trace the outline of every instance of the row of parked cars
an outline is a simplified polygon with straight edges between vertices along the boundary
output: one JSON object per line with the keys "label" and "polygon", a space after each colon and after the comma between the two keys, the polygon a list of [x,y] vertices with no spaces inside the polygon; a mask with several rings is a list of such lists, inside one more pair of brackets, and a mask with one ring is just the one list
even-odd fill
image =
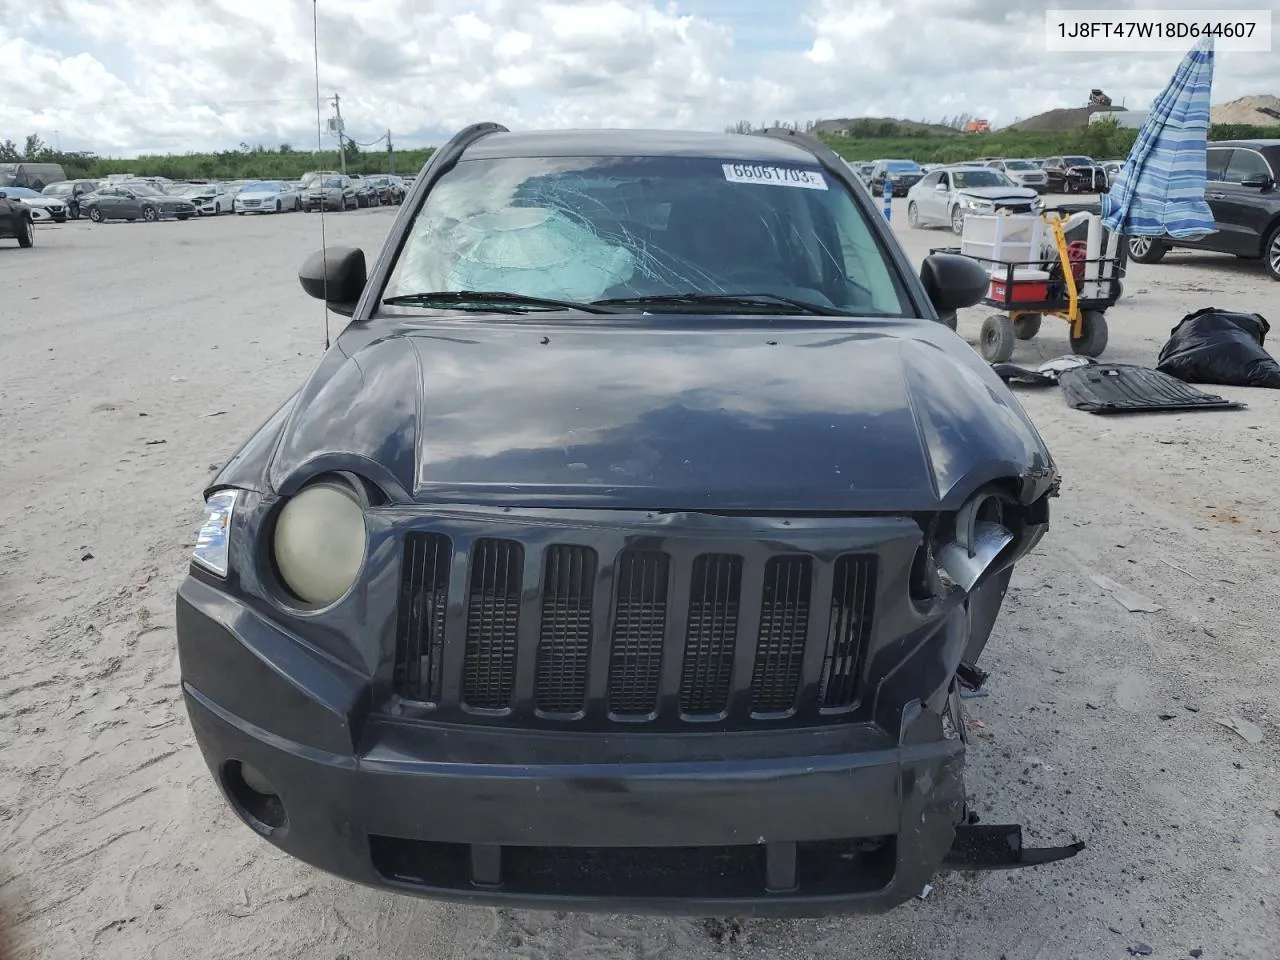
{"label": "row of parked cars", "polygon": [[[1086,156],[1059,156],[1047,158],[1014,158],[982,157],[965,166],[982,166],[997,170],[1018,185],[1027,187],[1041,194],[1050,193],[1102,192],[1110,187],[1123,165],[1123,160],[1096,161]],[[939,165],[927,166],[907,159],[883,159],[878,161],[849,164],[859,177],[875,195],[881,195],[888,180],[894,197],[906,197],[909,190]]]}
{"label": "row of parked cars", "polygon": [[[1124,161],[1096,162],[1082,155],[1032,160],[984,158],[968,163],[927,167],[907,161],[886,161],[852,166],[876,196],[882,191],[886,177],[893,177],[893,194],[907,198],[907,221],[913,227],[946,226],[961,235],[967,215],[998,212],[1033,213],[1043,210],[1042,193],[1104,193],[1114,184]],[[1212,142],[1208,145],[1205,200],[1213,214],[1217,230],[1196,239],[1133,236],[1126,238],[1129,259],[1142,263],[1157,263],[1175,247],[1233,254],[1246,260],[1261,260],[1272,279],[1280,280],[1280,139]]]}
{"label": "row of parked cars", "polygon": [[15,185],[0,187],[7,200],[22,204],[31,223],[63,221],[85,217],[94,221],[179,219],[226,214],[272,213],[324,209],[351,209],[402,203],[409,185],[406,179],[395,175],[349,176],[333,171],[315,171],[298,180],[240,180],[221,182],[180,182],[158,177],[113,176],[104,180],[70,179],[50,183],[41,190]]}

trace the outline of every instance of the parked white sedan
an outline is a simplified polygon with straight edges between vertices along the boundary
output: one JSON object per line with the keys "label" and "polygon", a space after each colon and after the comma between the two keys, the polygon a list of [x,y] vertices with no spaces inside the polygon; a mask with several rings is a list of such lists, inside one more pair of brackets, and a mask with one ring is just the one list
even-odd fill
{"label": "parked white sedan", "polygon": [[916,228],[934,225],[950,226],[956,235],[962,234],[964,221],[969,213],[988,214],[1004,209],[1014,213],[1039,213],[1043,208],[1043,202],[1035,190],[1018,185],[1002,172],[985,166],[957,165],[933,170],[907,192],[907,217],[909,225]]}
{"label": "parked white sedan", "polygon": [[260,181],[246,186],[236,194],[234,202],[235,211],[239,216],[248,213],[278,213],[286,211],[296,211],[301,209],[301,199],[295,188],[285,181]]}
{"label": "parked white sedan", "polygon": [[222,184],[196,184],[186,187],[181,191],[180,195],[191,201],[196,208],[198,214],[203,216],[210,215],[218,215],[231,212],[233,208],[233,197]]}

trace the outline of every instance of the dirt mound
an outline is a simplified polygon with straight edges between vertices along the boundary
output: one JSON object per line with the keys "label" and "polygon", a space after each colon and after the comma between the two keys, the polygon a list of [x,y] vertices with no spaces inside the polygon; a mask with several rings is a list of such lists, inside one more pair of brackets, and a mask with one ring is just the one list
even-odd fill
{"label": "dirt mound", "polygon": [[[1211,108],[1211,121],[1216,124],[1248,124],[1270,126],[1280,124],[1280,97],[1272,95],[1256,95],[1243,97]],[[1270,114],[1264,112],[1264,108],[1275,112]]]}
{"label": "dirt mound", "polygon": [[1091,105],[1086,107],[1054,109],[1010,125],[1009,130],[1024,132],[1058,132],[1078,129],[1087,125],[1092,114],[1100,112],[1117,112],[1124,109],[1119,106],[1105,107],[1097,105]]}

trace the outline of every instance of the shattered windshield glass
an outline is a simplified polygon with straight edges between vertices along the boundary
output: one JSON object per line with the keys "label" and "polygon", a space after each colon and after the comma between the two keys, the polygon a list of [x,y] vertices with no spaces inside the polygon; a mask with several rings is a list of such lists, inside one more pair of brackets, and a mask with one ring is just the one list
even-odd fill
{"label": "shattered windshield glass", "polygon": [[415,219],[383,295],[388,298],[446,291],[494,291],[571,301],[696,294],[751,293],[790,297],[861,315],[908,316],[907,304],[883,252],[849,191],[814,164],[771,166],[695,157],[549,157],[464,160],[437,181]]}

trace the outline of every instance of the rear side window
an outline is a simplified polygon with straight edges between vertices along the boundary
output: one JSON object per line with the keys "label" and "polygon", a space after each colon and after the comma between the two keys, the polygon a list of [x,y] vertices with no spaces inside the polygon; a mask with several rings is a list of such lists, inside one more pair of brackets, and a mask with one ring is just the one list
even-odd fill
{"label": "rear side window", "polygon": [[1240,183],[1247,180],[1270,175],[1269,167],[1261,155],[1251,150],[1243,149],[1234,149],[1224,174],[1225,181],[1232,183]]}

